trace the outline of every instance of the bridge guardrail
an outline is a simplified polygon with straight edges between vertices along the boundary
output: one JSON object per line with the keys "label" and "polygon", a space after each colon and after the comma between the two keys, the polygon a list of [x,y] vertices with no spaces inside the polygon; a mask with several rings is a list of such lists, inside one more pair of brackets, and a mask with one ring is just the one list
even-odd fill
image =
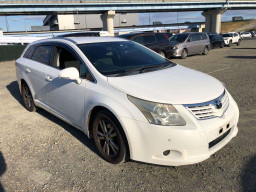
{"label": "bridge guardrail", "polygon": [[176,3],[183,2],[226,2],[228,3],[241,1],[239,2],[245,2],[256,1],[256,0],[213,0],[0,0],[0,4],[56,4],[60,3],[67,4],[82,3],[80,4],[85,3],[154,3],[152,2],[161,3],[165,3],[178,2]]}

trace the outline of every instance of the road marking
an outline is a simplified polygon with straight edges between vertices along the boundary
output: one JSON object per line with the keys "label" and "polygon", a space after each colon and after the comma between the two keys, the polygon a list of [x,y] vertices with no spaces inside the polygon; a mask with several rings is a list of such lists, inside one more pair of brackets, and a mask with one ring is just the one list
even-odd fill
{"label": "road marking", "polygon": [[222,71],[226,69],[230,68],[232,67],[227,67],[220,69],[207,73],[209,74],[214,73],[220,71]]}

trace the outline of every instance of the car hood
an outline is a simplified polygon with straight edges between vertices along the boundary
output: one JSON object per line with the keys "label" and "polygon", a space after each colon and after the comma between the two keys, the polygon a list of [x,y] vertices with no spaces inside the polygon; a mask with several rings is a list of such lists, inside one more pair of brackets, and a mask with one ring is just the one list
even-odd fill
{"label": "car hood", "polygon": [[167,69],[166,69],[134,75],[119,77],[108,77],[108,82],[110,86],[129,95],[142,99],[150,101],[162,103],[177,104],[191,104],[204,102],[212,100],[220,96],[223,92],[224,88],[221,82],[214,78],[208,75],[185,67],[178,65]]}

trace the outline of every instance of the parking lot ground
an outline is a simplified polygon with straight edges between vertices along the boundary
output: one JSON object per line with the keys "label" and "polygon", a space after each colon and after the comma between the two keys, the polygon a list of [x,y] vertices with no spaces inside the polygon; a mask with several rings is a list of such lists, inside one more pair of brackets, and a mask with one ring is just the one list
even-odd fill
{"label": "parking lot ground", "polygon": [[43,110],[33,113],[26,111],[23,105],[16,80],[14,62],[0,62],[0,190],[11,191],[96,191],[128,191],[132,192],[143,191],[184,191],[188,192],[223,191],[256,191],[256,39],[252,40],[243,40],[240,47],[235,46],[212,50],[207,56],[191,56],[184,60],[174,59],[176,63],[210,74],[226,84],[227,88],[238,104],[240,109],[239,134],[233,140],[209,159],[199,164],[176,167],[170,167],[154,165],[131,161],[120,165],[111,165],[100,158],[92,141],[88,139],[84,134],[66,123]]}

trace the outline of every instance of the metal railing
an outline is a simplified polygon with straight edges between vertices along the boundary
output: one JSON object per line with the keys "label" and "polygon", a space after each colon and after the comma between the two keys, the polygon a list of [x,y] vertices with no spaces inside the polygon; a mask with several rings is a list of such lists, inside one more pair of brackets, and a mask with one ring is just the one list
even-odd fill
{"label": "metal railing", "polygon": [[66,4],[93,3],[155,3],[168,3],[175,2],[179,3],[186,2],[206,2],[204,3],[211,2],[225,2],[229,3],[234,2],[256,2],[256,0],[0,0],[0,4],[56,4],[61,3]]}

